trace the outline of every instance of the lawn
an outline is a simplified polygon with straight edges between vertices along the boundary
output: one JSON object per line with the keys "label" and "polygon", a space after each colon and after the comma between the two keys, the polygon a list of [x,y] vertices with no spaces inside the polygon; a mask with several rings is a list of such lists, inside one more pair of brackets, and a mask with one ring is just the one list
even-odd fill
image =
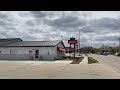
{"label": "lawn", "polygon": [[88,57],[88,64],[97,63],[98,63],[98,61],[91,57]]}

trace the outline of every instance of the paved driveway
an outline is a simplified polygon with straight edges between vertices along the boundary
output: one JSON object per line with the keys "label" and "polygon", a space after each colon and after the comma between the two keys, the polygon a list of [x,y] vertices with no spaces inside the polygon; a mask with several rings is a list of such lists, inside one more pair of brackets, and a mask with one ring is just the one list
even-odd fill
{"label": "paved driveway", "polygon": [[72,61],[0,61],[0,79],[120,79],[120,73],[118,73],[112,69],[105,65],[100,63],[98,64],[89,64],[85,63],[75,64],[68,64]]}
{"label": "paved driveway", "polygon": [[112,68],[118,72],[120,72],[120,57],[119,57],[112,55],[105,56],[103,55],[99,55],[91,54],[93,55],[88,55],[94,57],[96,59],[101,63],[106,65]]}

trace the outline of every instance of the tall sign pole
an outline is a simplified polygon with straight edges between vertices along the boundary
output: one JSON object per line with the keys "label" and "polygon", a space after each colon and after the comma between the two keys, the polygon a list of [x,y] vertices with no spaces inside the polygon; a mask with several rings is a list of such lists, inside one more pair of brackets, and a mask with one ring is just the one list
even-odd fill
{"label": "tall sign pole", "polygon": [[80,55],[80,29],[79,31],[79,57]]}
{"label": "tall sign pole", "polygon": [[119,38],[119,53],[120,51],[120,36]]}
{"label": "tall sign pole", "polygon": [[114,54],[116,50],[115,49],[115,42],[114,45]]}
{"label": "tall sign pole", "polygon": [[[74,39],[76,38],[70,38],[70,40],[68,40],[68,42],[70,45],[70,49],[74,49],[73,50],[74,54],[74,58],[75,56],[75,51],[76,47],[75,44],[77,44],[77,40]],[[71,45],[74,45],[74,47],[72,48]]]}

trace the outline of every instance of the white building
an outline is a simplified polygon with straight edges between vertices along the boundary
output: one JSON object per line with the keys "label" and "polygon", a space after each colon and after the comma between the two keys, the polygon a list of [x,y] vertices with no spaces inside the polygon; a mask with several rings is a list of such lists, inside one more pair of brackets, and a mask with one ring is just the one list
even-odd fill
{"label": "white building", "polygon": [[10,59],[15,60],[51,60],[60,59],[63,55],[64,57],[65,48],[64,43],[61,41],[24,41],[19,38],[10,38],[6,39],[0,39],[0,59],[5,60],[12,60]]}

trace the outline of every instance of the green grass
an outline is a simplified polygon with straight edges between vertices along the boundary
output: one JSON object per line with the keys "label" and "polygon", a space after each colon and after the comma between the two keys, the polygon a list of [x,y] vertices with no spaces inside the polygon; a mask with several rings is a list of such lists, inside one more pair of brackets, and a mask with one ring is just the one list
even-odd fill
{"label": "green grass", "polygon": [[98,61],[91,57],[88,57],[88,64],[97,63],[98,63]]}

